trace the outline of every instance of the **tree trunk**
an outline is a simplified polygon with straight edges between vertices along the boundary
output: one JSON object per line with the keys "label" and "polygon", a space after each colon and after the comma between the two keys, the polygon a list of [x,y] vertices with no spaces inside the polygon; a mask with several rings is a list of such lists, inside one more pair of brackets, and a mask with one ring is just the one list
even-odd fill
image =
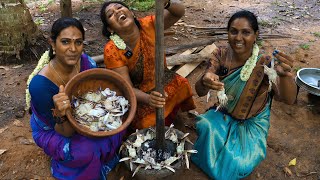
{"label": "tree trunk", "polygon": [[72,4],[71,0],[60,0],[60,5],[61,17],[72,17]]}
{"label": "tree trunk", "polygon": [[28,49],[27,46],[33,45],[40,42],[37,41],[40,34],[38,29],[36,25],[33,21],[30,13],[27,7],[22,0],[20,2],[15,0],[1,0],[0,11],[0,64],[9,63],[15,63],[21,61],[21,56],[23,53],[23,51],[28,51],[27,54],[30,54],[31,51],[32,53],[34,49]]}

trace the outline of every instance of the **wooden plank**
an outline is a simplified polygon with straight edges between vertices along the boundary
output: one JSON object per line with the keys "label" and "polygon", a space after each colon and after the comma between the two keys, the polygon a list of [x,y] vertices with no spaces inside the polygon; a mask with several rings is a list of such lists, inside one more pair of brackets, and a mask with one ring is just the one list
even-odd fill
{"label": "wooden plank", "polygon": [[[186,64],[180,68],[180,69],[175,72],[183,77],[185,77],[189,75],[201,62],[197,62],[199,63],[194,63]],[[217,47],[214,43],[213,44],[206,46],[203,50],[199,52],[199,54],[203,54],[204,55],[210,53],[212,53]]]}
{"label": "wooden plank", "polygon": [[175,72],[183,77],[185,77],[191,73],[200,63],[189,63],[191,64],[186,64],[182,66],[179,70],[178,70]]}

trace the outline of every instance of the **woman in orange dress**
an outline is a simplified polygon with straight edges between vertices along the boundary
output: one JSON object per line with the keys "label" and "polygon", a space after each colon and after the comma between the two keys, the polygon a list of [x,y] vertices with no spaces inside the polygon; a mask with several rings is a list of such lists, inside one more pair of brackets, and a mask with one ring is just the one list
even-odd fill
{"label": "woman in orange dress", "polygon": [[[122,75],[133,87],[138,101],[138,107],[135,118],[132,124],[132,128],[142,129],[155,125],[156,121],[155,108],[165,107],[165,124],[168,125],[172,123],[178,110],[187,111],[195,108],[192,96],[192,91],[187,80],[171,71],[165,67],[165,80],[164,78],[165,96],[158,92],[154,91],[155,87],[155,16],[151,15],[143,18],[137,19],[134,15],[124,3],[116,1],[111,1],[103,4],[100,14],[103,25],[103,35],[107,37],[108,41],[105,46],[104,51],[104,62],[106,67],[115,71]],[[180,19],[184,14],[184,5],[166,0],[164,14],[164,28],[167,29]]]}

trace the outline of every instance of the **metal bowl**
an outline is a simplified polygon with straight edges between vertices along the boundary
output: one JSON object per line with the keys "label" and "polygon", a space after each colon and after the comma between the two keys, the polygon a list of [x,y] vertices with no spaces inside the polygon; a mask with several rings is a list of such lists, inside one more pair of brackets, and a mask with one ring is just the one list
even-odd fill
{"label": "metal bowl", "polygon": [[297,73],[297,75],[295,79],[298,86],[304,89],[310,93],[315,95],[320,96],[320,69],[316,68],[301,68]]}
{"label": "metal bowl", "polygon": [[132,121],[134,117],[136,111],[137,103],[135,95],[132,86],[118,74],[115,72],[110,70],[99,68],[95,68],[80,73],[73,77],[67,84],[65,90],[66,95],[68,95],[69,99],[72,99],[72,95],[78,97],[90,91],[96,91],[101,88],[102,89],[108,88],[113,91],[116,91],[117,95],[124,96],[129,102],[129,109],[122,118],[122,125],[117,129],[109,131],[99,131],[95,132],[86,127],[79,124],[75,119],[72,114],[71,110],[66,111],[66,115],[69,120],[71,124],[77,132],[83,135],[91,137],[101,137],[110,136],[118,133],[122,131],[127,128]]}

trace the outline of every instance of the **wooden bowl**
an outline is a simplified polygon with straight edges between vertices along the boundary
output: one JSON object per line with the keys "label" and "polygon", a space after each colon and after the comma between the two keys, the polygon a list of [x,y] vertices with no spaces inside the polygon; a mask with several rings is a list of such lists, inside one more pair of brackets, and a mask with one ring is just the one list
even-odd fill
{"label": "wooden bowl", "polygon": [[132,121],[134,117],[136,111],[137,105],[136,97],[134,93],[133,89],[130,84],[123,79],[120,75],[113,71],[105,69],[98,68],[87,70],[82,72],[73,77],[67,84],[65,88],[65,92],[68,96],[71,101],[73,96],[78,97],[90,91],[97,91],[100,87],[103,91],[106,87],[113,91],[116,91],[117,96],[121,95],[125,97],[129,102],[129,109],[122,118],[122,125],[118,128],[114,130],[106,131],[99,131],[95,132],[84,126],[83,126],[76,121],[72,114],[72,110],[67,110],[66,115],[69,120],[71,124],[77,132],[83,135],[91,137],[104,137],[113,135],[118,133],[122,131],[127,128]]}

